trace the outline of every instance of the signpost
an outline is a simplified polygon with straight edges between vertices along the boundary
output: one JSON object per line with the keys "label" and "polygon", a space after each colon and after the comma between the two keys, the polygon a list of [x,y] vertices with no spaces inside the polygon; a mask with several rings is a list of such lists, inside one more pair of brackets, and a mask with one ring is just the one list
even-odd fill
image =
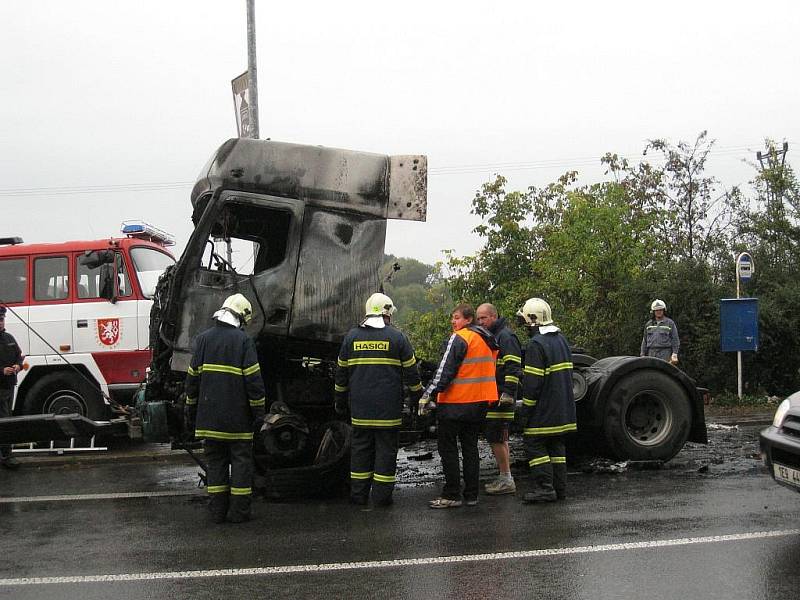
{"label": "signpost", "polygon": [[[736,298],[740,299],[740,283],[745,283],[750,281],[754,272],[754,266],[752,258],[750,254],[746,252],[741,252],[736,259]],[[742,400],[742,361],[741,350],[737,350],[737,386],[738,398]],[[756,322],[756,337],[757,335],[757,320]]]}

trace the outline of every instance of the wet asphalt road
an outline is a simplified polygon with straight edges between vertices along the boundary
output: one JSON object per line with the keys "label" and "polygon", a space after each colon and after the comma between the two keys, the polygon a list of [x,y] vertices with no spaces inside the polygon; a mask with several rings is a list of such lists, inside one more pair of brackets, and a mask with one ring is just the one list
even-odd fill
{"label": "wet asphalt road", "polygon": [[31,461],[17,473],[0,472],[0,530],[4,546],[0,570],[0,598],[239,598],[260,596],[274,598],[702,598],[798,599],[800,586],[800,495],[773,484],[755,455],[757,427],[712,431],[712,447],[690,446],[665,470],[627,469],[612,475],[608,464],[583,464],[586,474],[571,467],[568,501],[552,505],[526,506],[519,501],[527,483],[518,476],[518,496],[482,497],[478,507],[432,511],[426,501],[437,494],[435,461],[404,481],[389,509],[356,508],[340,500],[283,504],[255,502],[253,523],[215,526],[206,521],[204,493],[195,487],[197,469],[191,463],[160,460],[122,464],[80,462],[43,466]]}

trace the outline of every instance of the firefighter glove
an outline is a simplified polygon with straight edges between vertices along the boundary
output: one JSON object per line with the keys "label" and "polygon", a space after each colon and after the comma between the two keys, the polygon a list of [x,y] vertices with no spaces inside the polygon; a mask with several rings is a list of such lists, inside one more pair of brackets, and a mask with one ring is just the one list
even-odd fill
{"label": "firefighter glove", "polygon": [[499,406],[503,407],[514,406],[515,402],[514,398],[510,393],[504,392],[500,395],[499,402]]}
{"label": "firefighter glove", "polygon": [[423,394],[423,396],[419,399],[418,404],[418,412],[419,416],[423,417],[428,415],[436,408],[436,404],[431,398],[428,394]]}
{"label": "firefighter glove", "polygon": [[673,365],[677,365],[678,363],[678,358],[677,354],[673,353],[671,356],[671,357],[669,362]]}

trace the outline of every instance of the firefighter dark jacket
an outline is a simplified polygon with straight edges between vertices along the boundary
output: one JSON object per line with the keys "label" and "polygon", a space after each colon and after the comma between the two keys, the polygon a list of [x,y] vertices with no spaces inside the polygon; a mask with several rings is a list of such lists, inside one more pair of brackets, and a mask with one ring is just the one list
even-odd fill
{"label": "firefighter dark jacket", "polygon": [[480,326],[471,324],[453,333],[446,342],[443,356],[433,378],[426,391],[437,400],[437,408],[438,418],[468,421],[479,421],[485,418],[488,404],[499,400],[496,382],[495,363],[498,353],[497,343],[491,332]]}
{"label": "firefighter dark jacket", "polygon": [[[506,319],[501,317],[497,319],[489,329],[495,337],[499,350],[496,362],[496,381],[499,394],[506,393],[516,400],[522,380],[522,354],[521,345],[516,335],[508,328]],[[487,419],[514,421],[514,407],[500,407],[496,405],[490,405],[487,415]]]}
{"label": "firefighter dark jacket", "polygon": [[243,331],[225,323],[217,322],[215,326],[198,335],[194,342],[192,358],[187,374],[185,386],[187,407],[196,406],[195,437],[226,441],[252,440],[256,422],[262,421],[265,413],[265,391],[254,343]]}
{"label": "firefighter dark jacket", "polygon": [[523,411],[525,415],[524,435],[557,435],[576,430],[576,413],[572,383],[572,356],[566,338],[554,327],[542,327],[548,333],[536,333],[529,341],[525,350],[523,392]]}
{"label": "firefighter dark jacket", "polygon": [[340,350],[335,378],[335,391],[338,403],[343,404],[349,396],[352,425],[356,427],[383,428],[395,428],[401,425],[403,401],[404,397],[403,382],[409,387],[413,400],[420,396],[422,388],[413,349],[405,335],[394,327],[388,325],[382,328],[375,328],[364,326],[355,327],[346,335]]}

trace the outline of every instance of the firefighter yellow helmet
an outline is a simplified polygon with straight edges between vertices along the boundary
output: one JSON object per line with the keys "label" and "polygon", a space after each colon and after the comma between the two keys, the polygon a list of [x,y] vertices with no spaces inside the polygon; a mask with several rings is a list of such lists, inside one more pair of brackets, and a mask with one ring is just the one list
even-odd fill
{"label": "firefighter yellow helmet", "polygon": [[663,301],[659,299],[655,299],[652,303],[650,307],[651,311],[660,310],[666,310],[666,305]]}
{"label": "firefighter yellow helmet", "polygon": [[541,326],[553,324],[551,308],[549,304],[544,300],[540,298],[530,298],[525,303],[521,309],[517,312],[517,316],[521,317],[530,326],[534,325]]}
{"label": "firefighter yellow helmet", "polygon": [[391,316],[396,310],[396,309],[391,298],[384,294],[380,293],[373,293],[365,303],[365,316],[375,316],[380,315]]}
{"label": "firefighter yellow helmet", "polygon": [[230,312],[240,319],[244,325],[250,322],[252,315],[252,305],[242,294],[238,293],[227,297],[221,308]]}

